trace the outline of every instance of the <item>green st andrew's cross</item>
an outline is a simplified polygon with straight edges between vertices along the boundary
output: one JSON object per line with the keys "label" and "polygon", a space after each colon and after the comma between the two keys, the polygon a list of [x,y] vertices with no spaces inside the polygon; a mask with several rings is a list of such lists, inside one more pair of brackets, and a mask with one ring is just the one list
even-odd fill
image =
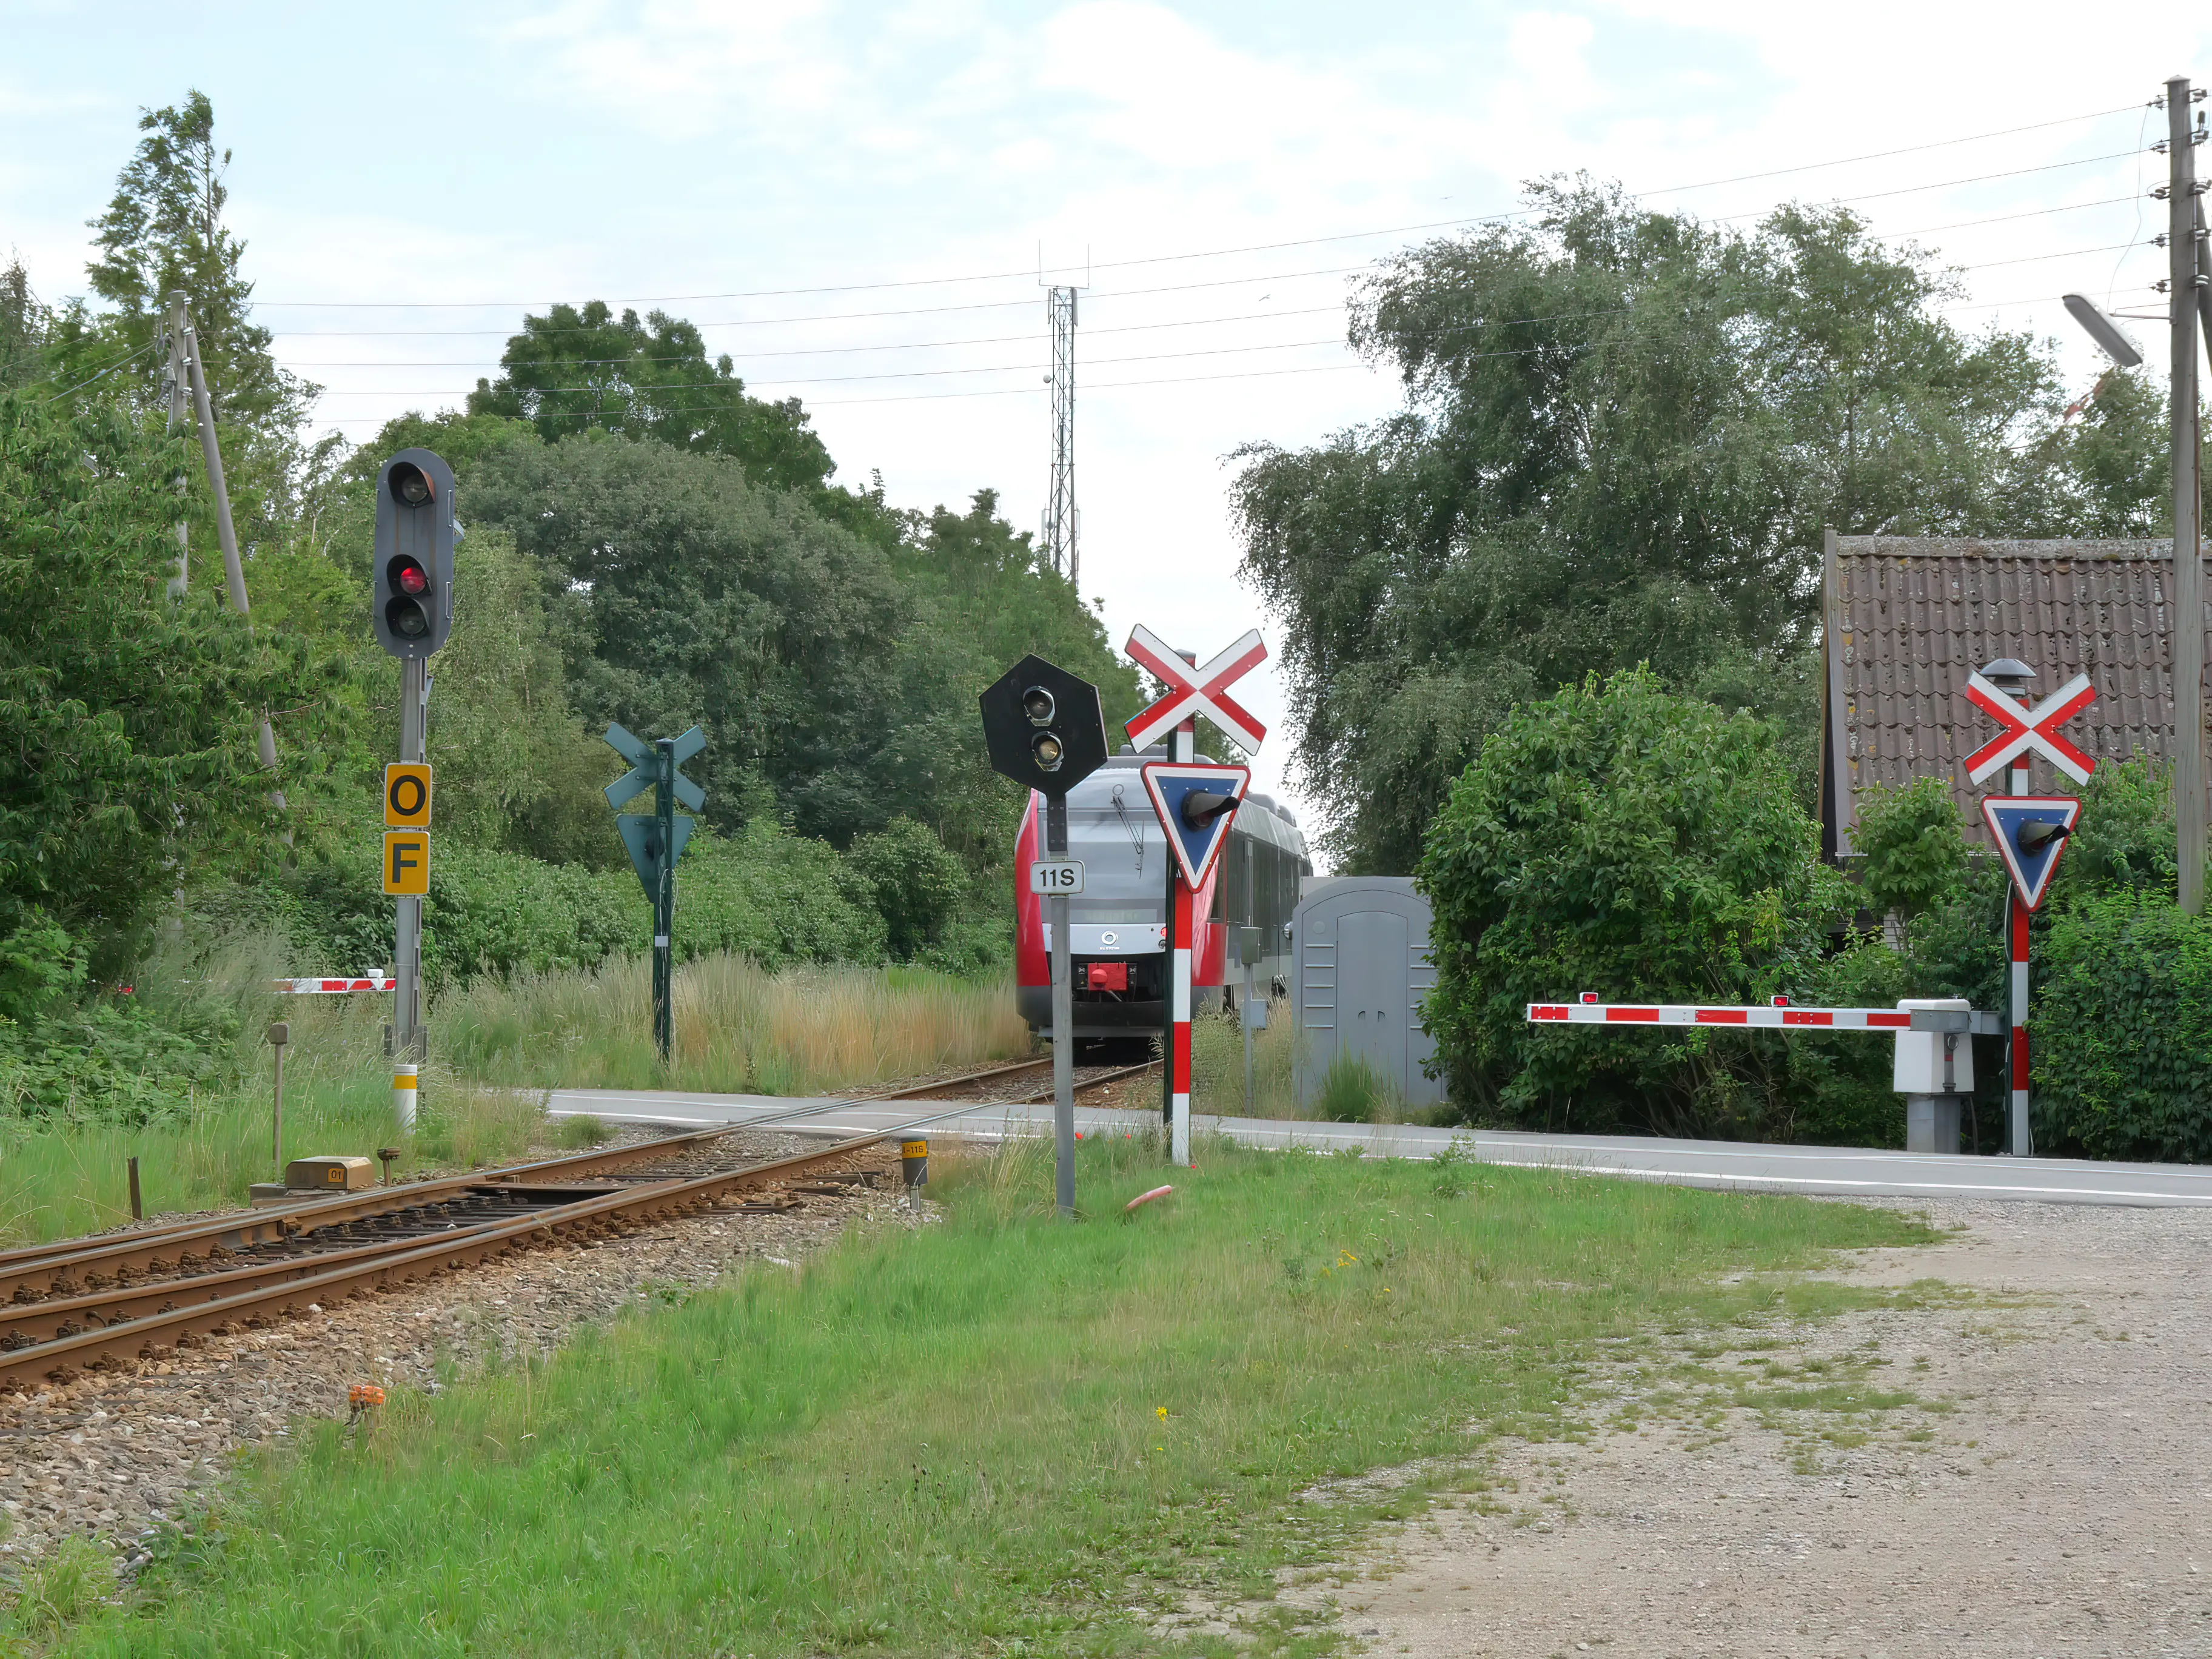
{"label": "green st andrew's cross", "polygon": [[663,1065],[669,1060],[672,1042],[672,936],[675,893],[674,868],[690,838],[696,820],[675,815],[678,802],[695,813],[704,809],[705,792],[677,769],[704,749],[705,736],[696,725],[675,738],[662,738],[648,744],[611,722],[604,739],[633,765],[630,770],[605,789],[611,804],[617,809],[648,787],[656,791],[655,811],[650,815],[617,812],[616,822],[653,910],[653,975],[655,1043]]}

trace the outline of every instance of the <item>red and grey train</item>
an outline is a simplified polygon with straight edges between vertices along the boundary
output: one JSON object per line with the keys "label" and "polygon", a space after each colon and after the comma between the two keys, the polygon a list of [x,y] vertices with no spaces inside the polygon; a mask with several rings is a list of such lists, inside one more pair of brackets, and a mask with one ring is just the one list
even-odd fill
{"label": "red and grey train", "polygon": [[[1085,891],[1069,902],[1075,1036],[1078,1041],[1140,1037],[1161,1030],[1165,975],[1164,945],[1169,851],[1137,769],[1146,761],[1167,758],[1164,747],[1114,756],[1067,795],[1069,856],[1085,864]],[[1289,927],[1311,862],[1295,816],[1264,793],[1249,793],[1235,814],[1225,845],[1193,908],[1199,918],[1193,953],[1194,1004],[1200,1007],[1218,1005],[1224,986],[1242,987],[1243,969],[1229,965],[1229,927],[1255,925],[1262,931],[1262,959],[1254,970],[1257,988],[1279,991],[1290,977]],[[1028,892],[1028,868],[1041,855],[1042,797],[1033,793],[1019,823],[1015,860],[1017,1007],[1034,1030],[1050,1025],[1049,941],[1042,899]]]}

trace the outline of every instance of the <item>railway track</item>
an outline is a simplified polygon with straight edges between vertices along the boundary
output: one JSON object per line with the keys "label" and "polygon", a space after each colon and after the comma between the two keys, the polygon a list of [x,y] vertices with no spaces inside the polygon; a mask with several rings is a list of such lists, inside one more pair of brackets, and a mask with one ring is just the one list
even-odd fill
{"label": "railway track", "polygon": [[[730,1136],[820,1115],[820,1108],[495,1169],[198,1220],[0,1252],[0,1393],[156,1358],[307,1310],[360,1298],[562,1239],[601,1237],[656,1220],[706,1212],[770,1213],[795,1207],[810,1181],[817,1191],[876,1182],[874,1148],[911,1130],[985,1103],[1019,1104],[1037,1097],[1020,1079],[1041,1066],[1049,1085],[1049,1056],[875,1096],[878,1100],[945,1099],[933,1090],[1016,1087],[1025,1092],[976,1101],[793,1157],[750,1163],[732,1161]],[[1079,1090],[1093,1090],[1151,1067],[1079,1067]]]}

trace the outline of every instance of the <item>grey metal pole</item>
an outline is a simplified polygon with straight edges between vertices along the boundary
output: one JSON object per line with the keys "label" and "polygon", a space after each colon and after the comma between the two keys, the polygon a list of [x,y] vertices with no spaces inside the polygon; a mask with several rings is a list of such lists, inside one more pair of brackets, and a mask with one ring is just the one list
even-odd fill
{"label": "grey metal pole", "polygon": [[669,1064],[672,1045],[672,916],[674,900],[673,848],[676,764],[674,739],[664,738],[655,741],[656,822],[659,860],[655,885],[653,948],[653,985],[655,1046],[662,1066]]}
{"label": "grey metal pole", "polygon": [[[169,308],[166,325],[167,352],[167,427],[172,430],[191,417],[185,352],[185,292],[175,289],[168,295]],[[181,514],[174,529],[179,550],[176,574],[167,582],[167,595],[173,599],[185,596],[189,587],[187,522]],[[188,486],[181,472],[175,482],[180,503]]]}
{"label": "grey metal pole", "polygon": [[[405,896],[396,898],[394,1014],[396,1060],[423,1059],[426,1044],[422,1019],[421,965],[422,899]],[[400,759],[410,763],[421,763],[426,756],[427,664],[420,659],[403,659],[400,705]]]}
{"label": "grey metal pole", "polygon": [[[1238,1012],[1243,1031],[1244,1072],[1244,1100],[1247,1116],[1252,1115],[1254,1091],[1251,1007],[1254,993],[1254,965],[1248,960],[1243,964],[1243,1000]],[[1240,929],[1240,956],[1242,951]]]}
{"label": "grey metal pole", "polygon": [[[1072,1218],[1075,1204],[1074,1124],[1073,1080],[1074,1046],[1069,897],[1063,892],[1048,896],[1052,938],[1049,964],[1052,981],[1056,1203],[1060,1216]],[[1046,849],[1049,858],[1065,858],[1068,849],[1066,805],[1063,794],[1046,798]]]}
{"label": "grey metal pole", "polygon": [[[231,607],[244,619],[251,615],[204,363],[198,353],[195,331],[187,327],[183,333],[204,460],[216,511],[218,538],[223,558],[228,593]],[[277,762],[271,724],[264,712],[260,721],[258,740],[258,760],[264,770],[275,770]],[[281,812],[286,810],[286,799],[281,790],[271,793],[270,802]],[[281,831],[281,839],[289,846],[294,840],[289,828]]]}
{"label": "grey metal pole", "polygon": [[2178,896],[2182,909],[2194,915],[2203,911],[2207,836],[2207,802],[2204,758],[2204,607],[2201,540],[2197,357],[2199,279],[2196,236],[2197,195],[2191,116],[2193,102],[2189,77],[2175,76],[2166,82],[2169,133],[2169,293],[2171,330],[2170,416],[2173,521],[2173,677]]}

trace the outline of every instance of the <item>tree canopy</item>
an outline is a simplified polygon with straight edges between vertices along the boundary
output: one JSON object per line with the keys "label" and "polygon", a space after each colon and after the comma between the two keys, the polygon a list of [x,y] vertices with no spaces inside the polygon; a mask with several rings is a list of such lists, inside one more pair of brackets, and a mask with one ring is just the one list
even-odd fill
{"label": "tree canopy", "polygon": [[729,456],[743,464],[754,481],[779,489],[820,489],[835,465],[797,398],[768,402],[748,395],[728,353],[709,363],[698,326],[656,309],[641,319],[631,308],[615,317],[605,302],[594,300],[580,307],[558,303],[544,316],[528,316],[503,351],[498,380],[480,380],[467,401],[468,412],[528,419],[549,443],[594,432],[646,440],[680,449]]}
{"label": "tree canopy", "polygon": [[1338,805],[1327,838],[1345,868],[1408,871],[1444,790],[1511,707],[1598,672],[1647,663],[1667,682],[1794,726],[1795,775],[1809,780],[1819,556],[1824,525],[1852,533],[1975,533],[2067,520],[2085,501],[2128,523],[2155,509],[2127,387],[2101,405],[2095,432],[2057,434],[2056,375],[2046,348],[2016,332],[1963,333],[1937,309],[1954,284],[1925,253],[1881,246],[1849,211],[1786,209],[1743,234],[1648,210],[1585,179],[1536,186],[1534,220],[1428,243],[1388,262],[1355,295],[1351,339],[1370,361],[1396,368],[1408,398],[1401,413],[1301,452],[1249,446],[1233,489],[1245,575],[1281,619],[1299,769],[1316,797]]}

